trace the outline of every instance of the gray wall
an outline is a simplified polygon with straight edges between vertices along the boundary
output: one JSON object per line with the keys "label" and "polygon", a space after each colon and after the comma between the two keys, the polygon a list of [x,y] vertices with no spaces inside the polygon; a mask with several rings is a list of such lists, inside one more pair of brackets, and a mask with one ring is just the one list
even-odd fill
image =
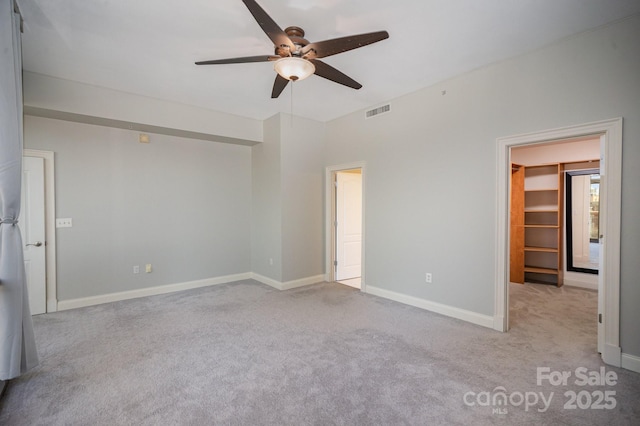
{"label": "gray wall", "polygon": [[[277,114],[264,122],[264,142],[252,148],[253,215],[252,224],[252,271],[281,283],[323,274],[323,187],[324,165],[324,124],[307,119],[281,114]],[[273,258],[273,265],[268,263]]]}
{"label": "gray wall", "polygon": [[[253,272],[278,281],[282,281],[282,208],[280,142],[280,116],[276,115],[264,121],[263,126],[263,143],[252,147],[252,235],[251,266]],[[272,265],[268,262],[273,259]]]}
{"label": "gray wall", "polygon": [[202,108],[143,96],[24,71],[24,104],[26,109],[36,109],[44,111],[54,111],[128,122],[137,124],[157,126],[178,130],[230,137],[254,141],[262,141],[262,121]]}
{"label": "gray wall", "polygon": [[[533,53],[478,70],[392,101],[392,112],[366,121],[362,111],[327,123],[327,166],[358,160],[367,160],[366,209],[366,284],[488,315],[494,311],[496,190],[496,138],[619,117],[624,117],[622,212],[621,307],[621,345],[624,353],[640,356],[640,328],[637,319],[640,296],[638,255],[640,248],[640,171],[640,97],[640,16],[577,36]],[[433,284],[424,284],[424,272],[433,272]]]}
{"label": "gray wall", "polygon": [[324,150],[324,124],[316,121],[287,115],[281,115],[281,139],[282,214],[283,282],[324,274],[324,222]]}
{"label": "gray wall", "polygon": [[[247,147],[151,134],[151,144],[138,144],[138,132],[27,116],[25,120],[25,148],[55,151],[56,185],[56,217],[73,217],[73,227],[57,229],[57,272],[58,300],[66,300],[148,287],[250,272],[251,150]],[[154,265],[152,274],[143,273],[146,262]],[[133,275],[133,265],[141,265],[141,274]]]}

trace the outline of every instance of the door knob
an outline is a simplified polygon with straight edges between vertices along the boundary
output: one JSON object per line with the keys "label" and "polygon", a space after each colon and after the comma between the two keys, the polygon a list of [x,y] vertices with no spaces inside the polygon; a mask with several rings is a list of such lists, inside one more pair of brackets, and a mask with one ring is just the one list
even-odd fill
{"label": "door knob", "polygon": [[43,245],[44,244],[40,241],[38,241],[34,243],[26,244],[26,246],[32,246],[39,247]]}

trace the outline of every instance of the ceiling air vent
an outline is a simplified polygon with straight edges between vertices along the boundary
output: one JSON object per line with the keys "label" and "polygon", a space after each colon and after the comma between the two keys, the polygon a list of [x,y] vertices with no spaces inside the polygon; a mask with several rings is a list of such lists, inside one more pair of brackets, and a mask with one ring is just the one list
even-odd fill
{"label": "ceiling air vent", "polygon": [[376,116],[390,112],[390,104],[388,104],[368,111],[366,111],[365,118],[367,119],[372,118]]}

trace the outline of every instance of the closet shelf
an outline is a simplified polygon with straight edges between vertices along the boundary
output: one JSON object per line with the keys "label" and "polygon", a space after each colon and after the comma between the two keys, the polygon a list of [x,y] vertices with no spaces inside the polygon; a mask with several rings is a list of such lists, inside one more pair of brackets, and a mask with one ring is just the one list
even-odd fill
{"label": "closet shelf", "polygon": [[544,268],[538,267],[525,266],[524,269],[525,272],[535,273],[548,274],[558,275],[559,273],[557,269]]}
{"label": "closet shelf", "polygon": [[525,224],[524,227],[527,228],[546,228],[553,229],[557,229],[560,227],[557,225],[543,225]]}

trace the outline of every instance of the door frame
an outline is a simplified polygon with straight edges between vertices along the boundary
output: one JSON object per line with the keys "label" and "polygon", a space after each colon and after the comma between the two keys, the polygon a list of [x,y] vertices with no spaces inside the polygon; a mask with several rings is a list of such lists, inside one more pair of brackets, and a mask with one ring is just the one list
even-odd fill
{"label": "door frame", "polygon": [[335,176],[337,172],[357,169],[361,169],[362,181],[362,232],[361,265],[361,286],[360,291],[365,292],[366,288],[365,269],[365,236],[366,176],[366,163],[363,161],[325,167],[325,173],[325,281],[331,282],[335,281],[335,272],[334,263],[336,259],[335,237],[336,207],[336,195]]}
{"label": "door frame", "polygon": [[598,338],[603,340],[602,358],[606,364],[621,367],[620,328],[620,246],[622,143],[622,118],[613,119],[549,130],[499,138],[497,140],[497,190],[495,290],[494,319],[494,329],[505,333],[509,328],[509,233],[510,155],[512,147],[547,143],[552,141],[599,134],[601,138],[601,151],[600,168],[603,178],[601,182],[601,227],[603,259],[601,270],[602,290],[599,295],[602,299],[603,333],[599,333]]}
{"label": "door frame", "polygon": [[56,239],[55,216],[55,181],[54,152],[48,151],[29,149],[23,149],[23,156],[35,157],[44,159],[45,199],[45,239],[46,243],[45,248],[46,286],[46,313],[57,312],[57,293],[56,270]]}

